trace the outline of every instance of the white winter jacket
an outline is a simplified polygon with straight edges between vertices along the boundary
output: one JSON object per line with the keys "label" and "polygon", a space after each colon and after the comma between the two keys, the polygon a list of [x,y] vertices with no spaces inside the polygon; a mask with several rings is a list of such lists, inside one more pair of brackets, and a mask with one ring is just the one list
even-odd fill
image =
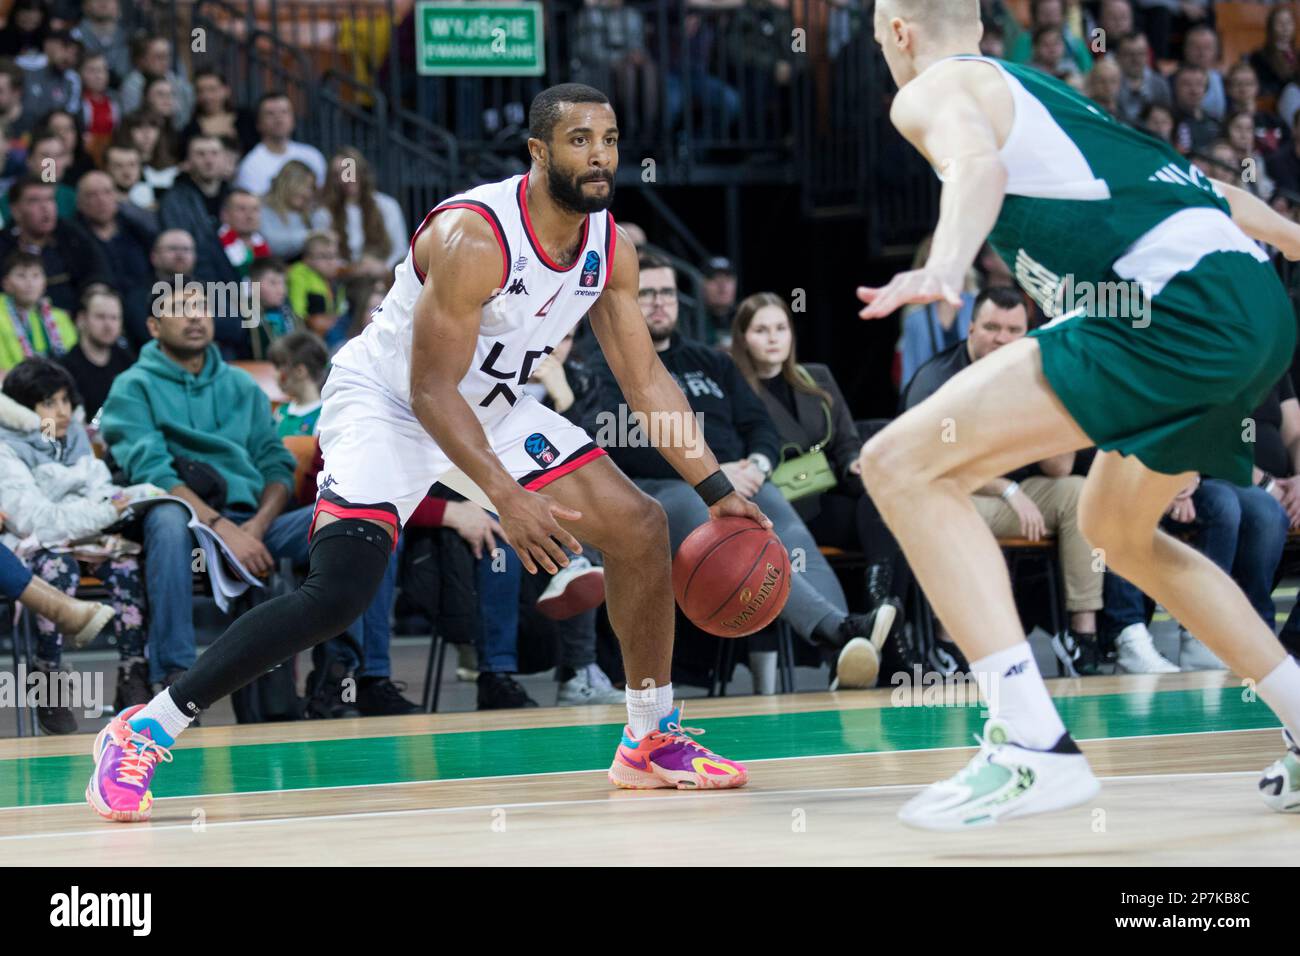
{"label": "white winter jacket", "polygon": [[33,411],[0,393],[0,510],[7,516],[0,542],[17,551],[18,542],[34,537],[43,548],[96,534],[118,520],[118,512],[109,499],[121,489],[113,484],[107,466],[93,455],[83,424],[71,422],[65,442],[54,442],[42,436],[40,417]]}

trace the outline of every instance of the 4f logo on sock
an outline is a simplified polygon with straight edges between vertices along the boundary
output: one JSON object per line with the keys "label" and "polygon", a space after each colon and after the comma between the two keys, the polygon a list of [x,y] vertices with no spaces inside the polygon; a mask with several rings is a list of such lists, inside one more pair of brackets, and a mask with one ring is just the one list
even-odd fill
{"label": "4f logo on sock", "polygon": [[535,433],[527,437],[524,444],[525,450],[534,461],[544,468],[554,464],[559,456],[558,450],[553,446],[545,436],[539,433]]}
{"label": "4f logo on sock", "polygon": [[1021,661],[1011,666],[1003,675],[1003,677],[1009,677],[1018,675],[1024,672],[1028,664],[1028,661]]}

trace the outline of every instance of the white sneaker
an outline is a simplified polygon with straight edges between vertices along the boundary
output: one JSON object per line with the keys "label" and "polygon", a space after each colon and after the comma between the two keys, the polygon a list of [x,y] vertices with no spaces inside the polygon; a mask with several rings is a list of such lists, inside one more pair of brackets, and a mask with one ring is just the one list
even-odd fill
{"label": "white sneaker", "polygon": [[1227,665],[1205,645],[1193,636],[1184,628],[1180,627],[1179,634],[1180,649],[1179,658],[1179,664],[1182,671],[1228,670]]}
{"label": "white sneaker", "polygon": [[842,689],[866,689],[875,687],[879,673],[880,663],[879,652],[871,641],[863,637],[854,637],[845,644],[839,653],[836,664],[836,675],[828,690],[835,691]]}
{"label": "white sneaker", "polygon": [[568,564],[554,575],[546,588],[536,601],[536,608],[543,615],[554,620],[564,620],[599,606],[604,601],[605,593],[603,568],[593,565],[584,555],[572,556]]}
{"label": "white sneaker", "polygon": [[621,704],[626,702],[626,693],[615,688],[601,669],[593,663],[577,671],[574,677],[560,684],[557,701],[557,706],[576,706],[606,704]]}
{"label": "white sneaker", "polygon": [[1051,751],[1033,750],[1015,742],[1013,728],[1003,720],[991,719],[985,724],[983,737],[977,736],[981,748],[964,769],[948,780],[933,784],[904,805],[898,813],[901,822],[921,829],[955,831],[990,825],[1002,819],[1063,809],[1086,802],[1097,793],[1101,785],[1070,737],[1065,734]]}
{"label": "white sneaker", "polygon": [[1265,770],[1259,784],[1261,796],[1267,805],[1276,812],[1300,813],[1300,746],[1284,728],[1283,739],[1288,751],[1285,755]]}
{"label": "white sneaker", "polygon": [[1140,623],[1131,625],[1122,630],[1116,639],[1117,659],[1117,671],[1138,674],[1179,673],[1179,667],[1166,659],[1155,649],[1152,637],[1145,624]]}

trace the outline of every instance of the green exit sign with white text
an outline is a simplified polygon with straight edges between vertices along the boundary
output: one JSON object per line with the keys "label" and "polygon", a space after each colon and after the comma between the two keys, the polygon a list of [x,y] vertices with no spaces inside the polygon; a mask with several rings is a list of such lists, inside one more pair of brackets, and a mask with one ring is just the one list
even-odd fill
{"label": "green exit sign with white text", "polygon": [[545,71],[543,12],[541,2],[489,3],[418,2],[414,10],[417,18],[416,45],[417,73],[421,75],[542,75]]}

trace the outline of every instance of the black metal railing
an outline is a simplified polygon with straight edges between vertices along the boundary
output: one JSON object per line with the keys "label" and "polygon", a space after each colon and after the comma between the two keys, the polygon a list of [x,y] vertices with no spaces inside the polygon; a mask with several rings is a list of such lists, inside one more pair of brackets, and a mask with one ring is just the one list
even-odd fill
{"label": "black metal railing", "polygon": [[[888,106],[893,86],[872,37],[870,0],[791,0],[785,5],[743,3],[727,8],[693,8],[663,0],[628,0],[620,7],[551,2],[544,4],[546,68],[543,76],[421,76],[416,69],[414,4],[409,0],[173,0],[152,4],[153,28],[170,34],[190,66],[214,62],[230,77],[244,105],[273,85],[289,90],[304,122],[299,134],[327,148],[350,136],[382,171],[384,187],[411,201],[443,183],[448,191],[513,173],[526,161],[527,107],[536,92],[553,83],[577,80],[608,91],[618,111],[623,140],[622,178],[631,186],[642,180],[647,158],[655,161],[655,182],[679,185],[787,184],[799,186],[805,215],[865,217],[871,251],[915,241],[932,225],[937,211],[937,180],[888,123]],[[188,54],[193,27],[208,33],[205,52]]]}

